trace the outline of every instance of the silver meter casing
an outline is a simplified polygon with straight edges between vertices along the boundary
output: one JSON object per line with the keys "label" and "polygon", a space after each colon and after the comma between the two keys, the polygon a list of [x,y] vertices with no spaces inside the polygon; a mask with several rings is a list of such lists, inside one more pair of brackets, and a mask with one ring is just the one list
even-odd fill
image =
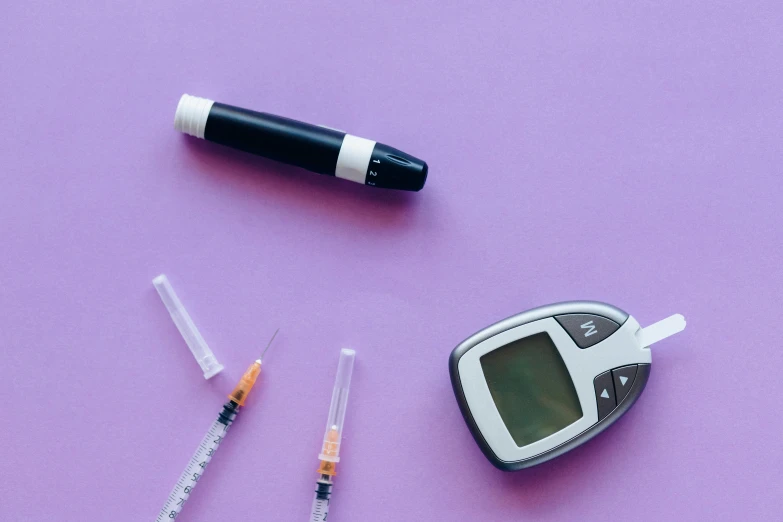
{"label": "silver meter casing", "polygon": [[[539,307],[505,319],[474,334],[455,348],[450,357],[449,366],[452,384],[459,407],[473,436],[487,458],[499,469],[510,471],[531,467],[556,457],[586,442],[617,420],[638,399],[649,377],[651,358],[650,348],[641,346],[636,334],[640,329],[639,323],[625,312],[608,304],[588,301],[574,301]],[[541,333],[548,335],[562,358],[573,383],[582,411],[581,418],[550,435],[521,447],[516,444],[493,399],[480,360],[482,356],[518,340]]]}

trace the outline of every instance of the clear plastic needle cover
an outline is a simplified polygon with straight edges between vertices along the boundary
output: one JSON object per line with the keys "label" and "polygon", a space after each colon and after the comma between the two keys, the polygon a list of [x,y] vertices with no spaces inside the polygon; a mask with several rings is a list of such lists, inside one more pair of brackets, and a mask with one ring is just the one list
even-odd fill
{"label": "clear plastic needle cover", "polygon": [[339,462],[339,453],[350,385],[355,356],[355,351],[350,349],[342,349],[340,355],[326,428],[322,450],[319,456],[319,460],[334,463]]}
{"label": "clear plastic needle cover", "polygon": [[202,370],[205,379],[209,379],[224,369],[223,365],[219,363],[198,330],[174,291],[165,274],[161,274],[152,281],[163,302],[170,314],[172,319]]}

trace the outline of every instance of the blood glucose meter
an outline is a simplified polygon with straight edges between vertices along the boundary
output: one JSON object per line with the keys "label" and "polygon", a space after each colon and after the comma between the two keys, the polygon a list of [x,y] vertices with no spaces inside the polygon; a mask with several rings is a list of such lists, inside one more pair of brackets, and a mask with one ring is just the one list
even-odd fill
{"label": "blood glucose meter", "polygon": [[649,346],[685,328],[685,321],[682,315],[675,315],[642,329],[636,320],[620,309],[603,303],[582,301],[554,304],[534,309],[508,318],[482,330],[467,339],[452,351],[449,365],[452,384],[460,409],[473,436],[487,458],[498,468],[508,471],[523,469],[552,459],[580,445],[598,434],[614,422],[634,404],[643,390],[650,374],[651,356]]}

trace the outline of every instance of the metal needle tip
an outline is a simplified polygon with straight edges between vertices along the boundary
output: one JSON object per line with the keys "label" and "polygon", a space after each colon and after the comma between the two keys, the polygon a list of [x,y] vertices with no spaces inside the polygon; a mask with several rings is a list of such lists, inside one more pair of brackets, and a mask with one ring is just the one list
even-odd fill
{"label": "metal needle tip", "polygon": [[279,331],[279,327],[274,333],[258,360],[258,361],[262,361],[265,354],[270,347],[274,339]]}

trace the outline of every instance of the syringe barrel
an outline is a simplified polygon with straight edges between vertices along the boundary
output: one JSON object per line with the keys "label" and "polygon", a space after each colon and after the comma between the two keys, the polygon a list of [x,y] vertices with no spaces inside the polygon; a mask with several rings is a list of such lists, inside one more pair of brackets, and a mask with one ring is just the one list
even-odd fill
{"label": "syringe barrel", "polygon": [[333,485],[330,479],[322,477],[316,484],[315,494],[311,510],[310,522],[324,522],[327,518],[332,488]]}
{"label": "syringe barrel", "polygon": [[188,463],[156,519],[156,522],[167,522],[177,517],[184,506],[226,434],[237,413],[237,405],[230,402],[224,405],[223,409],[202,440],[193,456]]}

